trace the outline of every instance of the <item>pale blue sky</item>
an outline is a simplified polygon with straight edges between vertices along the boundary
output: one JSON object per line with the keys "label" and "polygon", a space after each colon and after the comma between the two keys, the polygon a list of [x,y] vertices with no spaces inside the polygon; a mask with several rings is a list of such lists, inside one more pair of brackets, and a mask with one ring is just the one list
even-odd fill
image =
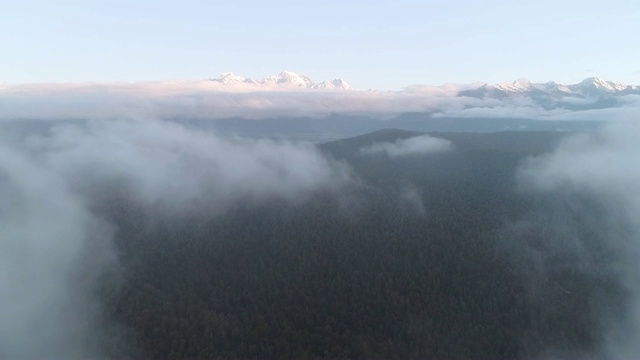
{"label": "pale blue sky", "polygon": [[447,82],[500,82],[525,77],[535,81],[577,82],[586,77],[597,76],[625,83],[640,84],[640,0],[585,1],[555,0],[522,1],[518,0],[466,0],[272,1],[169,1],[165,0],[143,1],[57,1],[3,0],[0,10],[0,83],[157,80],[217,77],[222,72],[231,71],[237,74],[259,78],[287,70],[305,74],[318,81],[341,76],[357,88],[397,89],[410,84],[439,84]]}

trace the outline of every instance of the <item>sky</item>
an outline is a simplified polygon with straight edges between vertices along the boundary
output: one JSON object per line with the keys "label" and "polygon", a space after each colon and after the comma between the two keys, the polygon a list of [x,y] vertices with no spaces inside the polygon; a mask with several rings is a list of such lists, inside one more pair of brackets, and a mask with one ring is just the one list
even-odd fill
{"label": "sky", "polygon": [[175,79],[205,79],[227,72],[260,79],[287,70],[307,75],[316,81],[341,77],[358,89],[398,90],[412,84],[470,83],[479,81],[493,83],[525,78],[539,82],[553,80],[563,83],[576,83],[587,77],[596,76],[628,84],[640,84],[640,3],[636,0],[562,0],[517,1],[511,0],[431,0],[321,1],[196,1],[192,0],[92,1],[4,0],[0,14],[0,84],[55,82],[130,82]]}

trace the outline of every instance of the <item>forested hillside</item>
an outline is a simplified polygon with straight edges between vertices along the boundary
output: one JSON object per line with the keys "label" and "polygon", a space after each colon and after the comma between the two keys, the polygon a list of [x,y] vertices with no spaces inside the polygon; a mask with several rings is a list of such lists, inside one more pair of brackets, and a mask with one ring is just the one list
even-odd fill
{"label": "forested hillside", "polygon": [[[103,192],[93,209],[117,225],[117,249],[121,268],[105,277],[99,289],[104,307],[104,330],[99,345],[108,356],[156,359],[203,358],[353,358],[498,359],[555,356],[579,359],[596,352],[605,325],[602,320],[619,318],[625,295],[621,284],[610,275],[617,253],[603,240],[597,200],[571,193],[542,195],[519,189],[516,174],[521,160],[551,150],[565,134],[554,132],[452,133],[431,134],[452,141],[452,151],[392,158],[383,154],[364,154],[359,150],[374,143],[420,135],[403,130],[385,130],[318,146],[324,153],[349,167],[353,181],[342,187],[319,190],[301,199],[239,199],[224,212],[209,211],[201,204],[198,211],[176,213],[137,204],[122,186]],[[576,241],[580,244],[580,258],[571,248]],[[590,268],[584,268],[583,257],[589,257]]]}

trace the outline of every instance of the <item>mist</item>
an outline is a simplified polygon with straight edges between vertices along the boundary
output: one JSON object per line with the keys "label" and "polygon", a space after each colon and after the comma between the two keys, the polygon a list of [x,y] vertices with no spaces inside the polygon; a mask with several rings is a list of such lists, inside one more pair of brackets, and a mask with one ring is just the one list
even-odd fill
{"label": "mist", "polygon": [[0,119],[46,119],[50,120],[81,119],[154,118],[169,119],[178,117],[215,119],[239,117],[250,119],[259,119],[280,116],[288,117],[303,116],[320,118],[332,113],[373,116],[379,118],[388,118],[406,112],[423,112],[441,108],[460,109],[469,106],[488,106],[497,103],[493,100],[482,100],[466,97],[454,97],[458,90],[466,87],[453,85],[440,87],[412,88],[401,91],[366,91],[344,90],[300,89],[288,87],[281,89],[241,88],[221,86],[217,81],[174,81],[139,83],[123,83],[45,84],[10,85],[0,88]]}
{"label": "mist", "polygon": [[305,89],[288,86],[263,88],[248,84],[225,85],[215,81],[205,80],[197,81],[177,80],[172,81],[132,83],[58,83],[7,85],[0,87],[0,120],[19,119],[67,120],[71,119],[108,120],[125,118],[136,119],[163,119],[168,120],[178,118],[225,119],[238,117],[257,120],[278,117],[308,117],[320,119],[330,114],[357,115],[368,116],[379,119],[389,119],[407,112],[431,112],[435,117],[492,118],[520,118],[546,120],[596,119],[601,120],[609,115],[632,113],[638,114],[638,95],[620,96],[616,102],[601,109],[584,110],[594,105],[598,98],[575,98],[559,99],[555,106],[543,106],[526,97],[513,97],[502,99],[473,97],[460,95],[463,91],[477,88],[479,84],[446,84],[439,86],[413,85],[398,91],[323,89]]}
{"label": "mist", "polygon": [[67,187],[63,178],[50,169],[34,163],[24,156],[2,146],[0,150],[0,192],[4,200],[0,213],[0,275],[0,357],[16,359],[51,358],[84,358],[97,355],[89,350],[87,341],[92,329],[92,323],[99,312],[92,296],[92,286],[99,275],[108,267],[113,265],[115,258],[110,245],[112,230],[110,226],[91,214],[85,207],[82,199],[72,194]]}
{"label": "mist", "polygon": [[443,152],[452,150],[454,147],[452,142],[448,140],[435,137],[428,135],[423,135],[402,139],[398,139],[394,142],[379,142],[360,149],[360,153],[365,154],[375,154],[382,153],[391,158],[401,157],[415,155],[420,155]]}
{"label": "mist", "polygon": [[[546,211],[533,213],[512,226],[510,230],[525,239],[533,233],[541,233],[547,253],[531,250],[522,261],[529,264],[527,275],[532,296],[542,296],[537,289],[543,280],[553,278],[563,271],[561,267],[574,269],[576,276],[602,283],[612,283],[614,287],[602,288],[591,294],[571,293],[571,279],[559,284],[560,291],[545,296],[556,297],[558,305],[570,296],[578,296],[590,299],[591,309],[597,316],[598,348],[591,354],[580,354],[577,358],[635,359],[640,349],[640,267],[637,260],[640,253],[640,169],[635,165],[640,154],[640,128],[636,124],[622,123],[610,126],[596,133],[574,135],[564,140],[553,152],[528,159],[522,163],[518,175],[520,190],[546,200]],[[564,265],[556,265],[553,257],[562,257]],[[528,247],[522,240],[516,246]]]}
{"label": "mist", "polygon": [[25,131],[23,137],[0,143],[0,193],[4,199],[0,210],[0,358],[23,359],[48,358],[82,359],[104,356],[94,342],[102,330],[101,301],[96,294],[97,280],[118,270],[118,257],[114,249],[119,226],[101,210],[103,202],[119,192],[149,211],[186,216],[205,214],[216,216],[240,201],[258,203],[278,199],[296,203],[319,189],[338,189],[349,181],[350,173],[346,165],[327,158],[310,144],[279,141],[224,138],[164,122],[149,121],[107,121],[78,124],[55,124],[44,131]]}
{"label": "mist", "polygon": [[[509,330],[504,345],[517,340],[519,354],[542,354],[542,358],[634,359],[640,332],[640,293],[637,258],[640,253],[640,171],[633,164],[640,154],[640,129],[625,121],[593,133],[571,134],[554,146],[558,133],[423,134],[407,131],[382,131],[318,147],[304,142],[224,136],[148,116],[167,106],[164,101],[184,101],[179,97],[141,106],[138,115],[122,116],[147,101],[127,95],[133,107],[119,107],[120,100],[106,101],[107,117],[99,112],[87,121],[57,121],[53,118],[74,118],[59,103],[59,114],[39,123],[16,122],[0,138],[0,192],[5,200],[0,209],[0,357],[84,359],[90,357],[119,357],[102,349],[99,340],[124,338],[127,330],[110,317],[118,306],[105,307],[105,302],[120,298],[101,293],[105,278],[116,290],[120,281],[130,287],[123,297],[128,309],[123,319],[138,327],[138,306],[148,309],[130,293],[153,297],[156,292],[175,303],[181,279],[164,279],[172,274],[210,274],[212,294],[191,283],[188,305],[196,308],[207,300],[218,325],[230,334],[239,323],[248,334],[254,334],[254,320],[243,322],[247,311],[261,324],[262,311],[248,311],[243,302],[251,300],[276,311],[306,290],[300,309],[311,312],[326,308],[326,301],[332,301],[332,310],[345,315],[363,307],[374,292],[395,310],[373,312],[389,325],[384,330],[414,339],[457,325],[440,333],[450,346],[458,339],[472,339],[482,346],[489,340],[474,333],[480,325]],[[559,315],[573,316],[575,310],[589,315],[571,319],[592,343],[582,349],[561,331],[575,327],[547,328]],[[318,97],[347,100],[337,92],[292,94],[282,91],[267,96],[305,102]],[[448,310],[426,313],[420,300],[409,304],[394,300],[417,293]],[[483,317],[498,306],[510,309],[510,319]],[[479,312],[473,327],[459,320],[471,306]],[[344,339],[372,326],[357,327],[364,317],[355,316]],[[343,298],[344,288],[354,289],[356,283],[369,294],[359,299],[357,292]],[[490,294],[493,302],[485,302],[467,294]],[[439,97],[451,90],[422,89]],[[33,104],[34,116],[51,108]],[[99,100],[90,96],[83,116]],[[534,320],[520,324],[518,310]],[[316,296],[318,289],[326,289],[332,297]],[[193,108],[188,102],[168,112]],[[423,274],[406,284],[407,274]],[[167,307],[154,307],[154,314],[163,314]],[[460,344],[448,348],[450,355],[461,349]],[[408,328],[404,316],[416,320]],[[257,96],[240,92],[226,96]],[[226,314],[221,304],[235,310]]]}

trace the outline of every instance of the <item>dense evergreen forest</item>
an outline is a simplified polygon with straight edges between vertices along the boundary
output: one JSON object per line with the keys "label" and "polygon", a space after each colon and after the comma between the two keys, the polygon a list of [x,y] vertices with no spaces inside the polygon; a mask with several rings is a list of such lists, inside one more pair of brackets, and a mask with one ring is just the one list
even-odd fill
{"label": "dense evergreen forest", "polygon": [[596,354],[608,323],[620,317],[626,297],[621,283],[611,275],[618,252],[606,245],[604,228],[616,224],[603,224],[598,201],[577,193],[541,194],[519,188],[516,170],[523,159],[552,150],[565,133],[555,132],[446,133],[431,134],[452,141],[456,148],[448,152],[391,158],[383,154],[364,155],[358,150],[372,143],[410,137],[419,133],[399,130],[385,130],[361,136],[318,145],[322,152],[349,167],[354,180],[345,186],[319,190],[300,199],[264,198],[238,199],[221,213],[200,205],[179,213],[138,205],[122,186],[105,191],[94,204],[94,210],[117,225],[117,246],[120,268],[106,275],[98,289],[104,310],[99,346],[109,357],[142,359],[225,358],[527,359],[544,357],[583,358]]}

